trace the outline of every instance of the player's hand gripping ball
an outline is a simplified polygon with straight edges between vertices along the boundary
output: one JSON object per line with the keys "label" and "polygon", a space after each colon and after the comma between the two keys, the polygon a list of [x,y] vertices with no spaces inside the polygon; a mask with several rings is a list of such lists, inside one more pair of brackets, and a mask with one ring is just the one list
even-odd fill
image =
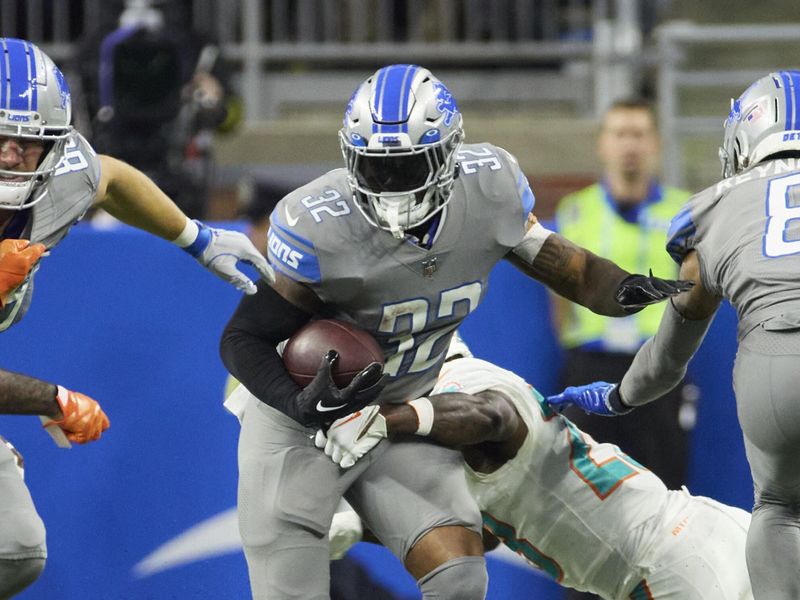
{"label": "player's hand gripping ball", "polygon": [[347,322],[329,319],[311,321],[288,341],[283,353],[283,362],[290,375],[303,389],[297,397],[297,420],[307,426],[319,426],[356,411],[375,400],[384,386],[382,380],[384,359],[382,351],[375,339],[367,332]]}

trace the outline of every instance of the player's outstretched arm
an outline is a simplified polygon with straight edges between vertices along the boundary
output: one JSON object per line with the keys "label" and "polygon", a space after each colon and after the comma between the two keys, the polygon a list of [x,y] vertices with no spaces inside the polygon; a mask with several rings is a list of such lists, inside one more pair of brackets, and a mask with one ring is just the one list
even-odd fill
{"label": "player's outstretched arm", "polygon": [[680,277],[695,283],[691,290],[672,299],[664,312],[656,334],[640,348],[619,386],[619,396],[624,405],[633,407],[645,404],[662,396],[679,384],[685,375],[687,366],[702,342],[721,302],[721,298],[704,287],[700,275],[700,265],[696,251],[690,251],[681,263]]}
{"label": "player's outstretched arm", "polygon": [[236,267],[239,260],[252,265],[267,282],[274,282],[274,273],[264,257],[243,233],[220,229],[210,228],[198,221],[191,221],[154,182],[143,173],[128,164],[108,156],[100,155],[101,175],[95,204],[123,222],[175,243],[194,257],[211,272],[247,294],[256,294],[256,285]]}
{"label": "player's outstretched arm", "polygon": [[0,413],[5,414],[34,415],[42,415],[52,419],[47,423],[47,427],[61,427],[69,440],[78,443],[85,443],[99,439],[101,435],[109,426],[109,420],[96,401],[83,394],[71,391],[35,378],[0,369]]}
{"label": "player's outstretched arm", "polygon": [[536,223],[530,229],[523,240],[507,257],[518,269],[543,283],[563,297],[582,305],[599,314],[610,316],[624,316],[638,311],[648,305],[662,301],[691,287],[690,282],[665,280],[650,275],[630,274],[611,261],[600,257]]}

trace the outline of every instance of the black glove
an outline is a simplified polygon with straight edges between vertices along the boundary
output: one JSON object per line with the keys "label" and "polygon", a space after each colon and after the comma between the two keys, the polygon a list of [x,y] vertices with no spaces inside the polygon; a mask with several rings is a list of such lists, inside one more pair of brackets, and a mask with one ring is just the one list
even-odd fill
{"label": "black glove", "polygon": [[330,350],[324,356],[313,380],[296,396],[297,414],[292,417],[306,427],[317,427],[357,411],[375,400],[385,386],[382,380],[383,367],[379,362],[372,363],[356,375],[345,388],[339,389],[332,379],[331,369],[340,356],[336,351]]}
{"label": "black glove", "polygon": [[655,304],[680,293],[692,289],[694,281],[682,280],[667,280],[654,277],[651,269],[648,276],[637,274],[631,275],[622,281],[615,295],[616,302],[621,305],[626,312],[630,314],[636,313],[648,305]]}

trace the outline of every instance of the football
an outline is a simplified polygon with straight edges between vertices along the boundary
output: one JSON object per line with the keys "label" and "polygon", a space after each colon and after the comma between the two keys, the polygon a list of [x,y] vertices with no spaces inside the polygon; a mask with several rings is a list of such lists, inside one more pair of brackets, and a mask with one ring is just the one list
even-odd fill
{"label": "football", "polygon": [[332,371],[334,381],[339,388],[347,387],[353,377],[373,362],[384,363],[384,358],[382,350],[372,335],[350,323],[332,319],[321,319],[310,322],[290,338],[283,351],[283,362],[288,372],[298,385],[306,387],[315,376],[323,357],[328,350],[336,350],[340,355]]}

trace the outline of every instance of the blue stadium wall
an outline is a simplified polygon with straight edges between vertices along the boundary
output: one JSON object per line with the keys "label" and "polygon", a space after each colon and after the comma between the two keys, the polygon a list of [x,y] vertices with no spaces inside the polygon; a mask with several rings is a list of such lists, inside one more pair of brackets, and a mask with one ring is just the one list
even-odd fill
{"label": "blue stadium wall", "polygon": [[[49,562],[41,579],[19,597],[25,599],[95,600],[126,599],[247,598],[249,591],[244,556],[235,549],[144,576],[133,567],[165,543],[235,506],[237,421],[223,410],[221,400],[226,374],[217,353],[219,335],[238,300],[237,292],[209,274],[174,246],[133,230],[96,231],[82,224],[41,264],[32,308],[23,323],[2,335],[0,365],[86,392],[102,402],[112,426],[100,442],[66,451],[55,447],[34,417],[0,416],[0,433],[13,441],[26,457],[26,479],[48,531]],[[735,352],[735,314],[725,306],[692,367],[703,394],[693,444],[690,490],[747,508],[752,502],[751,483],[736,419],[730,372]],[[492,276],[488,298],[461,330],[476,354],[522,374],[544,393],[555,392],[560,356],[552,334],[546,291],[503,263]],[[490,557],[490,598],[560,598],[556,586],[534,571]],[[367,566],[375,579],[392,586],[400,598],[416,598],[413,582],[384,550],[360,543],[350,555]]]}

